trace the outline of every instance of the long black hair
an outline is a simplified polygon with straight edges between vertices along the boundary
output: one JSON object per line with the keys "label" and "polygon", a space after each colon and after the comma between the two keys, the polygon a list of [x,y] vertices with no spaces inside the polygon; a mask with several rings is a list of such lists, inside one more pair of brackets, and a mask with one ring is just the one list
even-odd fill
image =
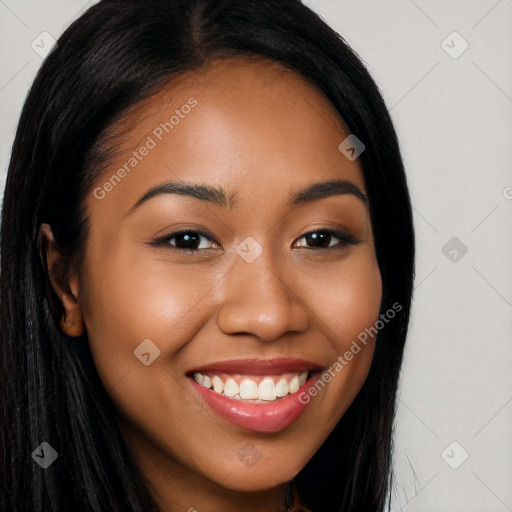
{"label": "long black hair", "polygon": [[[294,480],[313,511],[383,512],[392,479],[391,462],[396,393],[409,318],[414,274],[414,236],[410,200],[396,133],[378,88],[356,54],[332,28],[298,0],[102,0],[86,12],[66,30],[42,66],[26,99],[13,147],[3,205],[1,229],[0,344],[0,408],[2,416],[0,434],[0,511],[150,512],[158,510],[148,483],[130,457],[115,418],[114,407],[94,367],[86,335],[72,340],[59,329],[55,300],[38,246],[38,233],[41,222],[52,225],[56,243],[72,257],[82,254],[88,235],[83,200],[103,168],[99,163],[110,155],[105,135],[124,112],[152,94],[175,75],[203,67],[213,59],[252,54],[278,62],[310,81],[328,98],[349,129],[367,146],[359,158],[366,184],[377,256],[383,283],[381,314],[397,303],[402,307],[379,333],[370,372],[357,397],[319,451]],[[58,459],[44,471],[32,458],[33,451],[44,441],[57,451]]]}

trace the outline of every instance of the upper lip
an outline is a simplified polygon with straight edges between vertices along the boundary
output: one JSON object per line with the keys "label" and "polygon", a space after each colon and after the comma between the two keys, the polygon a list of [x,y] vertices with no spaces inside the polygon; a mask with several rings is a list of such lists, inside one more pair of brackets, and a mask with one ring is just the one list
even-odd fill
{"label": "upper lip", "polygon": [[306,371],[310,372],[321,371],[325,366],[313,362],[301,359],[279,358],[274,359],[257,359],[229,360],[216,362],[192,369],[186,374],[203,373],[217,373],[259,375],[267,375]]}

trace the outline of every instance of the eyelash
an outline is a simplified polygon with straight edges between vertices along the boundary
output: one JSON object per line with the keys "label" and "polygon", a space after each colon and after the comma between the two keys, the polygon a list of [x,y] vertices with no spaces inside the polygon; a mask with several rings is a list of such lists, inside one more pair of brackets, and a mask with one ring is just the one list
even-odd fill
{"label": "eyelash", "polygon": [[[192,234],[201,236],[213,243],[217,243],[215,239],[209,234],[199,230],[185,229],[154,240],[150,242],[150,245],[156,247],[164,247],[176,251],[187,253],[199,252],[206,249],[190,248],[187,249],[175,247],[170,244],[171,240],[185,234]],[[310,235],[319,233],[332,236],[339,239],[341,242],[333,246],[316,248],[312,247],[302,247],[311,250],[320,250],[327,251],[344,249],[348,245],[358,245],[360,242],[352,236],[345,232],[329,229],[319,229],[303,234],[298,240],[302,239]]]}

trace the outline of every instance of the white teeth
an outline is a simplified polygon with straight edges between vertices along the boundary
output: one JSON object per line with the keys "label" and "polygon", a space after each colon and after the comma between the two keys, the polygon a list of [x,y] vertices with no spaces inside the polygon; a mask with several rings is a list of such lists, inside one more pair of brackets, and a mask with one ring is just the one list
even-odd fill
{"label": "white teeth", "polygon": [[299,380],[298,376],[294,376],[291,380],[289,386],[289,390],[291,394],[295,393],[299,388]]}
{"label": "white teeth", "polygon": [[282,379],[281,379],[277,382],[276,387],[276,396],[279,397],[283,397],[289,394],[289,386],[287,382],[283,377]]}
{"label": "white teeth", "polygon": [[277,397],[274,383],[272,379],[267,377],[259,384],[258,389],[258,399],[263,400],[270,401],[274,401]]}
{"label": "white teeth", "polygon": [[202,385],[208,388],[212,387],[211,386],[211,380],[209,376],[208,375],[204,375]]}
{"label": "white teeth", "polygon": [[253,381],[249,380],[243,380],[240,385],[239,394],[242,399],[258,399],[258,388],[257,384]]}
{"label": "white teeth", "polygon": [[224,388],[224,384],[222,380],[216,375],[215,375],[212,380],[213,387],[214,391],[220,394],[223,390]]}
{"label": "white teeth", "polygon": [[[234,378],[228,377],[225,383],[219,375],[213,375],[211,376],[197,372],[193,377],[199,384],[210,389],[213,388],[214,392],[232,398],[239,400],[249,400],[272,401],[285,397],[289,394],[296,393],[300,387],[304,385],[308,377],[308,372],[302,372],[299,374],[289,374],[280,378],[276,383],[275,378],[269,377],[264,377],[259,384],[250,378],[244,378],[239,385]],[[261,377],[256,380],[260,381]]]}
{"label": "white teeth", "polygon": [[231,378],[228,378],[224,386],[224,394],[229,397],[233,397],[239,393],[239,387],[235,380]]}

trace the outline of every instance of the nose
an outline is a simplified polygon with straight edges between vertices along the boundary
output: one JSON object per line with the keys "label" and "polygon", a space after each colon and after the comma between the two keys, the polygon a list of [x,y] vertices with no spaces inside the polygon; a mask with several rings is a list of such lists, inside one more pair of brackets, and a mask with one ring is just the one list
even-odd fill
{"label": "nose", "polygon": [[[302,332],[308,329],[309,323],[308,309],[292,288],[292,284],[285,280],[284,274],[281,270],[284,264],[275,265],[266,250],[252,263],[248,263],[237,255],[232,267],[225,277],[221,303],[217,313],[217,325],[225,334],[239,334],[252,335],[262,341],[271,342],[290,332]],[[294,272],[285,272],[290,277]]]}

